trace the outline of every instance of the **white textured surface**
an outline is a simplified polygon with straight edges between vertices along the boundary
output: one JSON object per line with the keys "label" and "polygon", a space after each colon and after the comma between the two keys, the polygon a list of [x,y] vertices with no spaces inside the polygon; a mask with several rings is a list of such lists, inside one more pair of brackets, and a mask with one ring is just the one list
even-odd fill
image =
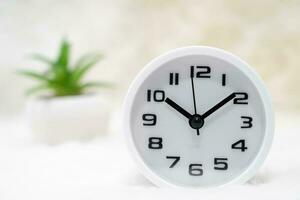
{"label": "white textured surface", "polygon": [[0,35],[1,53],[0,68],[0,114],[18,113],[24,104],[24,90],[35,83],[14,74],[16,69],[25,69],[44,70],[46,66],[28,59],[30,53],[39,53],[44,54],[52,58],[56,55],[58,44],[62,37],[68,37],[73,45],[72,62],[82,54],[92,51],[100,51],[106,56],[88,76],[92,80],[108,80],[116,83],[115,99],[120,102],[134,77],[149,60],[173,48],[191,45],[207,45],[222,48],[235,54],[245,60],[259,72],[268,87],[276,105],[289,108],[300,107],[300,91],[298,87],[300,40],[300,0],[253,0],[249,1],[223,0],[214,1],[210,0],[102,0],[91,0],[87,1],[77,0],[30,0],[24,1],[6,0],[0,0],[0,22],[1,28]]}
{"label": "white textured surface", "polygon": [[156,188],[141,175],[137,171],[124,145],[122,135],[116,132],[93,141],[87,142],[74,142],[53,146],[34,143],[30,135],[26,130],[21,119],[1,120],[0,127],[0,200],[18,199],[31,200],[45,200],[49,199],[62,200],[114,199],[164,199],[168,198],[179,199],[227,199],[300,199],[300,161],[299,157],[300,151],[299,115],[282,114],[277,117],[277,128],[273,147],[267,161],[258,174],[245,185],[235,186],[218,189],[202,190],[177,190]]}

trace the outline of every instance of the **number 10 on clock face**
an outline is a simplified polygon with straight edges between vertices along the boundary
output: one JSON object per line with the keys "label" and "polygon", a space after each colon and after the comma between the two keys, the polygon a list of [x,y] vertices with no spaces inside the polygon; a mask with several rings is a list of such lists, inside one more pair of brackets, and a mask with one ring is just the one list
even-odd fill
{"label": "number 10 on clock face", "polygon": [[273,130],[273,115],[270,101],[261,81],[254,71],[245,63],[233,55],[218,49],[203,47],[187,47],[170,52],[150,62],[140,74],[132,85],[124,104],[124,127],[130,151],[144,175],[157,185],[162,186],[189,187],[204,187],[219,186],[234,183],[244,182],[252,176],[265,158],[272,140]]}

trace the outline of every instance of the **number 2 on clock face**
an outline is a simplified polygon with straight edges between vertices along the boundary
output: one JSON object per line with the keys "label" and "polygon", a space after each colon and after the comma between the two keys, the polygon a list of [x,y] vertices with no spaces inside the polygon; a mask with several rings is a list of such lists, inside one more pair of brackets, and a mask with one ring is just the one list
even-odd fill
{"label": "number 2 on clock face", "polygon": [[[246,73],[242,67],[244,63],[234,64],[224,59],[222,51],[220,57],[198,53],[185,54],[176,58],[172,56],[164,62],[155,62],[149,65],[156,69],[144,72],[145,76],[135,83],[138,87],[131,93],[128,114],[128,127],[135,151],[142,161],[141,166],[145,165],[146,176],[160,185],[160,179],[165,183],[176,186],[195,187],[223,185],[241,176],[256,159],[262,147],[267,134],[271,134],[266,125],[269,121],[270,115],[266,113],[266,105],[257,86],[254,78]],[[231,55],[225,55],[231,59]]]}

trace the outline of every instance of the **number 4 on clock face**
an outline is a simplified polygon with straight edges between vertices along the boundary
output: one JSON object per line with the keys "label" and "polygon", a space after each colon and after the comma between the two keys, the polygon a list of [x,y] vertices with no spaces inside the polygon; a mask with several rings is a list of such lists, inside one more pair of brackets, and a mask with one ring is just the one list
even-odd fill
{"label": "number 4 on clock face", "polygon": [[244,139],[240,139],[242,140],[239,140],[231,145],[232,150],[233,149],[237,149],[242,151],[243,152],[247,150],[248,148],[247,146],[246,148],[246,143]]}

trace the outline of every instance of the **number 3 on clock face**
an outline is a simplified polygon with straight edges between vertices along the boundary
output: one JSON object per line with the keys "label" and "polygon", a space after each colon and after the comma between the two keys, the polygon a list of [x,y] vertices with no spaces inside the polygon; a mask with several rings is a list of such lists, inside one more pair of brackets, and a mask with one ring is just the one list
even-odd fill
{"label": "number 3 on clock face", "polygon": [[222,186],[230,184],[242,183],[249,179],[258,169],[264,160],[271,145],[274,130],[273,113],[270,99],[261,80],[251,67],[234,55],[219,49],[207,47],[186,47],[171,51],[151,61],[137,77],[130,88],[124,104],[124,114],[123,123],[129,149],[138,166],[146,177],[158,186],[185,187],[203,187]]}

